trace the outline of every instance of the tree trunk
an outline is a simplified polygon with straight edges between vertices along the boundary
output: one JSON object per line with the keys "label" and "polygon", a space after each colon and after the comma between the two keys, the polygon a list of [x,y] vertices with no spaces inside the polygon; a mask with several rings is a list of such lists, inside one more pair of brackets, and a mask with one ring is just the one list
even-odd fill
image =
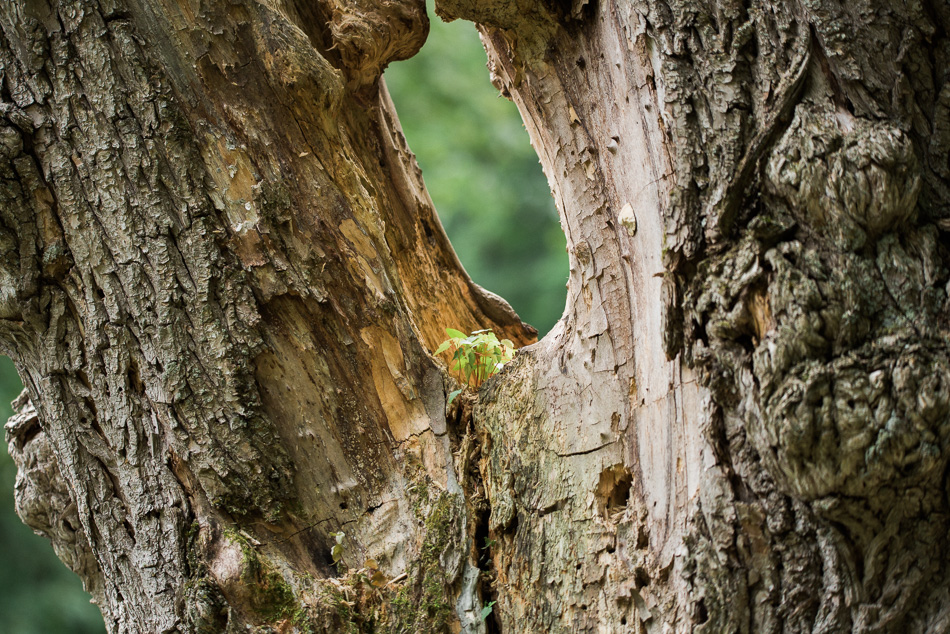
{"label": "tree trunk", "polygon": [[501,300],[471,283],[444,236],[379,75],[388,63],[414,54],[429,29],[423,4],[415,0],[231,0],[16,0],[0,5],[1,346],[13,358],[28,389],[6,431],[18,467],[17,510],[83,579],[112,632],[364,631],[419,632],[950,632],[946,473],[950,444],[950,76],[950,10],[945,3],[817,0],[774,2],[443,0],[437,12],[479,24],[495,85],[518,105],[551,184],[568,241],[571,269],[566,310],[557,327],[478,391],[446,404],[457,383],[434,352],[446,328],[490,328],[524,346],[535,335]]}

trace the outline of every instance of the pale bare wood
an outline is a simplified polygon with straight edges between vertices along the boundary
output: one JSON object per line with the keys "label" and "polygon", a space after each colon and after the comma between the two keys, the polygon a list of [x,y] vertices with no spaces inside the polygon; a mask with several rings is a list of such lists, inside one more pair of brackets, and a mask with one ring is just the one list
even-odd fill
{"label": "pale bare wood", "polygon": [[942,4],[721,2],[439,2],[439,15],[478,22],[496,87],[518,105],[552,188],[568,241],[571,269],[565,315],[548,337],[524,349],[500,376],[446,405],[454,380],[432,355],[446,327],[491,328],[524,346],[534,337],[505,303],[471,283],[446,240],[382,82],[381,69],[421,47],[428,26],[421,2],[195,2],[168,0],[53,0],[0,4],[0,176],[0,348],[13,357],[28,389],[6,431],[18,467],[17,504],[23,520],[47,536],[95,597],[112,632],[320,631],[609,632],[932,632],[947,630],[947,463],[950,416],[948,265],[950,109],[950,11]]}

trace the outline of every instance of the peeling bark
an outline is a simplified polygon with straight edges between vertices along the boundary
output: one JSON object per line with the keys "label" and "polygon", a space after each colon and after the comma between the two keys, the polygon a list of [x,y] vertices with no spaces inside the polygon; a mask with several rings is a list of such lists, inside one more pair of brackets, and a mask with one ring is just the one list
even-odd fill
{"label": "peeling bark", "polygon": [[[453,479],[445,432],[445,380],[426,350],[438,345],[445,321],[467,328],[490,324],[524,345],[533,335],[504,303],[473,285],[461,269],[440,227],[378,76],[383,64],[418,49],[427,31],[422,6],[392,8],[419,18],[404,31],[387,27],[393,15],[363,16],[375,44],[351,24],[323,33],[332,9],[247,5],[105,4],[83,2],[5,4],[0,15],[5,95],[3,225],[8,242],[2,346],[15,359],[41,423],[33,439],[13,433],[13,453],[22,466],[35,454],[49,485],[21,488],[21,509],[31,508],[38,498],[68,491],[96,565],[85,577],[112,631],[186,631],[261,623],[260,600],[246,597],[245,568],[233,565],[234,534],[244,535],[295,589],[307,573],[319,579],[333,573],[329,533],[345,529],[349,563],[373,557],[395,576],[419,548],[406,482],[414,468],[445,489]],[[30,524],[59,542],[61,520],[36,512]],[[344,65],[348,55],[357,56],[368,68]]]}
{"label": "peeling bark", "polygon": [[17,510],[85,581],[113,632],[359,631],[568,632],[932,632],[950,629],[946,473],[950,436],[950,162],[950,9],[934,2],[629,2],[439,2],[439,15],[478,22],[495,85],[518,105],[551,184],[568,241],[571,270],[565,315],[548,337],[523,349],[502,374],[447,406],[454,382],[433,352],[445,326],[493,329],[523,346],[535,337],[504,302],[468,280],[441,229],[380,77],[385,65],[418,51],[429,29],[422,2],[51,0],[0,6],[0,242],[0,350],[13,357],[28,389],[6,431],[18,467]]}
{"label": "peeling bark", "polygon": [[[946,90],[948,10],[930,3],[718,3],[652,2],[558,5],[544,21],[460,1],[442,4],[449,15],[479,20],[497,85],[520,106],[558,201],[573,258],[568,307],[561,329],[519,359],[508,380],[489,387],[476,413],[491,441],[483,469],[493,510],[502,623],[515,631],[943,632],[946,625],[946,499],[944,491],[948,431],[948,285],[946,155],[932,152],[943,126],[939,95]],[[612,492],[632,478],[626,507],[610,513]]]}

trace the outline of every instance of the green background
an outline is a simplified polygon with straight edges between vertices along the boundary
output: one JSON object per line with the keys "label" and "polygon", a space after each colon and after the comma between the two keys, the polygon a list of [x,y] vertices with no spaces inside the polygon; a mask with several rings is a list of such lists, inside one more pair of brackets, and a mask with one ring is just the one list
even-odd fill
{"label": "green background", "polygon": [[[423,51],[411,60],[392,65],[385,76],[409,144],[416,154],[439,215],[460,258],[475,281],[506,298],[524,320],[538,328],[543,336],[561,315],[564,306],[567,263],[564,238],[546,182],[514,104],[500,97],[489,81],[485,55],[472,24],[460,22],[445,24],[431,14],[432,30]],[[83,591],[79,579],[56,558],[49,543],[22,524],[14,512],[13,489],[16,469],[6,452],[0,450],[0,632],[14,634],[82,634],[104,631],[101,615]],[[11,413],[9,403],[22,389],[11,361],[0,357],[0,421],[6,421]]]}
{"label": "green background", "polygon": [[545,334],[563,313],[568,266],[564,237],[546,180],[514,104],[500,96],[489,80],[485,54],[472,23],[458,21],[446,24],[430,14],[432,31],[419,56],[393,65],[384,74],[410,147],[416,154],[428,188],[449,237],[464,266],[476,282],[507,299],[522,318]]}

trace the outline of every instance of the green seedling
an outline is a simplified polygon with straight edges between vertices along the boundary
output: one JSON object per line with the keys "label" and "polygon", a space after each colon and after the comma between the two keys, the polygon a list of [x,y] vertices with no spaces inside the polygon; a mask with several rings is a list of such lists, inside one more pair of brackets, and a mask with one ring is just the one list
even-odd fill
{"label": "green seedling", "polygon": [[[454,347],[450,370],[456,373],[462,382],[477,389],[488,378],[498,372],[512,359],[515,349],[511,341],[504,339],[500,341],[490,329],[476,331],[469,335],[451,328],[446,328],[445,332],[450,338],[441,344],[434,354],[438,355]],[[450,404],[462,390],[457,390],[448,395]]]}
{"label": "green seedling", "polygon": [[346,535],[342,532],[333,532],[329,533],[330,537],[334,538],[335,542],[331,549],[331,554],[334,564],[339,568],[343,566],[342,559],[344,552],[343,542]]}

